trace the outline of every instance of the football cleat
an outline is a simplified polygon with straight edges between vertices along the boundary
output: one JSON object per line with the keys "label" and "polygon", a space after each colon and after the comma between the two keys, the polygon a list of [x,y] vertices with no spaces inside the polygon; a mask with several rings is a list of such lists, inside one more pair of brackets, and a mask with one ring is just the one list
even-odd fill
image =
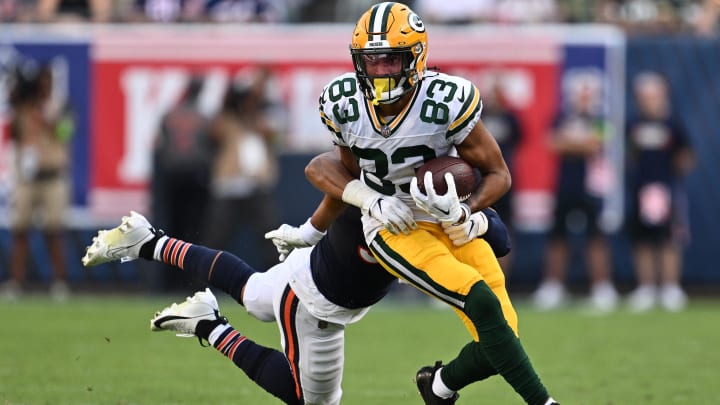
{"label": "football cleat", "polygon": [[97,235],[93,239],[92,245],[88,246],[82,261],[83,265],[87,267],[114,261],[127,262],[138,258],[141,246],[156,236],[164,234],[162,231],[154,229],[147,219],[142,215],[134,211],[130,211],[130,216],[124,216],[120,225],[110,230],[100,230]]}
{"label": "football cleat", "polygon": [[426,405],[445,405],[454,404],[459,398],[459,393],[454,393],[452,397],[448,398],[441,398],[434,393],[432,387],[435,376],[438,369],[442,368],[442,361],[437,361],[434,366],[427,366],[423,367],[416,373],[415,380],[420,394]]}
{"label": "football cleat", "polygon": [[180,337],[191,337],[196,336],[196,329],[199,322],[205,320],[210,321],[221,320],[223,324],[228,321],[219,314],[219,308],[216,298],[208,287],[203,291],[199,291],[180,304],[174,303],[170,306],[156,313],[154,317],[150,322],[150,327],[152,331],[159,331],[168,330],[176,332],[176,335]]}

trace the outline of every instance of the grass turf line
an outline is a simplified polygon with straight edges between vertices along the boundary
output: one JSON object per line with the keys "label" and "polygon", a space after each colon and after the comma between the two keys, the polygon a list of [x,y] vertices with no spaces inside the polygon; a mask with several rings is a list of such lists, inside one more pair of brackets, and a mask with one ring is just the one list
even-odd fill
{"label": "grass turf line", "polygon": [[[15,304],[0,303],[0,404],[238,404],[281,404],[251,382],[243,373],[212,348],[201,348],[195,339],[180,339],[167,332],[151,333],[148,322],[154,312],[184,297],[99,296],[77,296],[62,305],[41,297],[29,297]],[[537,312],[518,301],[521,337],[534,365],[553,395],[564,404],[608,405],[665,404],[711,404],[720,397],[718,338],[720,334],[720,301],[692,301],[688,311],[678,314],[656,311],[641,315],[620,311],[608,316],[594,316],[572,309],[549,313]],[[380,304],[363,321],[347,328],[343,404],[420,404],[412,379],[417,368],[438,359],[449,361],[469,338],[454,313],[425,306],[399,306]],[[221,309],[235,327],[258,343],[280,348],[275,323],[260,323],[246,315],[243,308],[228,299],[221,299]],[[463,389],[459,403],[486,404],[522,404],[521,400],[499,376]]]}

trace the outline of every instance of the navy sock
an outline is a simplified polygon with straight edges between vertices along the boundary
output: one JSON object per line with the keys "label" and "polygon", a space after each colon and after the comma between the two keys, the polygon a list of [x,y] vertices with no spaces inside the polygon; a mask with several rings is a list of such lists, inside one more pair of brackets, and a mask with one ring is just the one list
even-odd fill
{"label": "navy sock", "polygon": [[283,353],[273,349],[259,345],[241,334],[230,326],[214,343],[214,347],[233,362],[236,366],[243,370],[248,377],[258,385],[287,404],[296,404],[300,405],[304,402],[300,385],[295,379],[287,359]]}
{"label": "navy sock", "polygon": [[160,253],[161,261],[165,263],[182,269],[190,273],[193,277],[220,289],[228,294],[241,304],[241,292],[250,276],[257,271],[241,259],[227,252],[211,249],[203,246],[195,245],[170,237],[164,244]]}

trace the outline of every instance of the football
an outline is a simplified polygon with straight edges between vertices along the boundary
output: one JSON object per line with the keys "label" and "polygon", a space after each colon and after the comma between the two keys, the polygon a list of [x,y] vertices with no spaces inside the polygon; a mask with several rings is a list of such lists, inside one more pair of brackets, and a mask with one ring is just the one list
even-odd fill
{"label": "football", "polygon": [[429,171],[433,174],[433,183],[436,193],[441,195],[446,193],[448,188],[444,177],[446,173],[451,173],[454,179],[458,196],[462,201],[470,197],[477,184],[477,177],[474,168],[467,162],[461,158],[450,156],[440,156],[429,161],[424,164],[417,170],[416,174],[419,190],[425,194],[424,179],[424,174]]}

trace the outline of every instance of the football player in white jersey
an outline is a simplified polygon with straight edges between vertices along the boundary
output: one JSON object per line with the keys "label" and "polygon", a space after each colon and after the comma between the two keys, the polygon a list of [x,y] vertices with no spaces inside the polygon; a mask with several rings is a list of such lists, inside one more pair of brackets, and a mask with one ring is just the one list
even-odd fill
{"label": "football player in white jersey", "polygon": [[[498,200],[511,186],[510,174],[496,142],[481,122],[482,103],[477,87],[465,78],[427,71],[428,44],[426,29],[421,19],[406,4],[383,2],[373,6],[359,19],[352,35],[350,49],[355,71],[335,78],[322,91],[319,108],[322,121],[330,132],[345,169],[356,178],[347,182],[318,185],[323,192],[362,209],[364,233],[372,253],[387,271],[428,294],[450,305],[461,318],[472,338],[449,363],[423,367],[416,374],[416,384],[426,404],[453,404],[458,398],[457,391],[474,382],[499,373],[529,405],[556,404],[533,368],[517,336],[517,317],[506,290],[503,272],[487,243],[476,237],[484,232],[487,220],[481,210]],[[430,177],[425,178],[426,195],[419,191],[414,172],[424,163],[438,156],[450,154],[454,151],[482,172],[480,186],[468,200],[460,202],[452,178],[447,176],[448,192],[443,195],[436,194]],[[296,238],[286,238],[285,245],[302,246]]]}

